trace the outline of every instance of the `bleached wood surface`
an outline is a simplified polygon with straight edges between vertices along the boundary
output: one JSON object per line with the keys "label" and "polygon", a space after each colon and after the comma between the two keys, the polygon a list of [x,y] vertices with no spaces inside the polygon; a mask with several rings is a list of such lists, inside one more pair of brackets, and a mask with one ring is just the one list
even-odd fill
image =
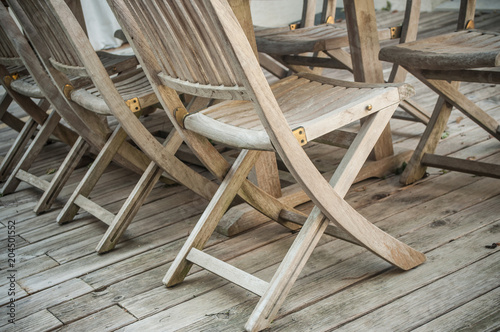
{"label": "bleached wood surface", "polygon": [[[412,271],[401,273],[363,249],[327,236],[323,237],[271,327],[270,331],[293,331],[341,329],[347,331],[366,329],[384,330],[455,331],[468,326],[487,331],[499,329],[498,289],[499,281],[498,249],[485,249],[485,245],[500,241],[500,180],[432,169],[428,177],[409,187],[400,187],[397,174],[381,179],[370,179],[355,185],[347,194],[347,201],[364,216],[392,235],[426,253],[429,261]],[[61,208],[87,170],[84,166],[76,170],[51,210],[37,217],[32,211],[40,194],[23,183],[16,193],[0,198],[0,252],[4,258],[8,235],[5,227],[9,220],[16,220],[16,260],[18,292],[16,330],[46,331],[63,327],[69,330],[131,330],[240,331],[258,297],[196,267],[181,286],[168,290],[160,283],[173,258],[208,202],[181,186],[156,186],[114,250],[104,255],[97,255],[93,250],[107,227],[85,212],[80,214],[72,224],[60,226],[54,221]],[[276,223],[268,223],[232,238],[214,235],[207,244],[209,253],[265,280],[271,275],[295,236]],[[471,122],[454,110],[447,125],[447,137],[440,141],[438,153],[500,164],[500,145]],[[112,164],[97,185],[91,198],[116,213],[138,180],[138,176]],[[500,118],[498,88],[485,84],[467,84],[460,89],[496,119]],[[395,148],[414,148],[424,128],[420,123],[392,120],[391,126]],[[324,173],[339,161],[343,150],[311,142],[305,149]],[[68,150],[62,143],[46,145],[36,167],[30,170],[48,180],[52,175],[46,174]],[[450,31],[454,17],[448,13],[424,13],[421,24],[422,31]],[[416,87],[415,99],[424,106],[431,108],[436,99],[433,93],[410,77],[408,81]],[[15,133],[0,123],[0,155],[4,155]],[[0,262],[0,291],[4,291],[7,281],[7,261],[3,258]],[[160,130],[169,130],[170,126],[155,114],[146,118]],[[482,17],[485,24],[499,24],[498,15]],[[398,13],[380,13],[380,19],[397,19]],[[346,73],[328,72],[334,78],[348,77]],[[2,315],[0,330],[5,329],[6,319]],[[312,206],[306,205],[301,210],[309,211]]]}

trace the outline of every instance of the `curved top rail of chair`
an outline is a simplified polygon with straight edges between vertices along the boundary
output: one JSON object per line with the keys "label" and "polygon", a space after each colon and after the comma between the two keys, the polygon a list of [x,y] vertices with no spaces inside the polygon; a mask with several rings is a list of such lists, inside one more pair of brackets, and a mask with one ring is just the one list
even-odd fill
{"label": "curved top rail of chair", "polygon": [[500,35],[495,33],[486,32],[475,30],[462,30],[464,31],[455,32],[428,38],[408,43],[383,48],[379,55],[380,60],[394,62],[405,67],[413,68],[437,70],[456,70],[489,67],[496,67],[500,66]]}
{"label": "curved top rail of chair", "polygon": [[223,86],[225,85],[216,86],[207,84],[193,83],[169,76],[169,75],[161,71],[158,75],[163,84],[175,90],[189,94],[208,98],[221,99],[228,100],[226,99],[239,100],[248,100],[249,98],[244,87],[240,86]]}

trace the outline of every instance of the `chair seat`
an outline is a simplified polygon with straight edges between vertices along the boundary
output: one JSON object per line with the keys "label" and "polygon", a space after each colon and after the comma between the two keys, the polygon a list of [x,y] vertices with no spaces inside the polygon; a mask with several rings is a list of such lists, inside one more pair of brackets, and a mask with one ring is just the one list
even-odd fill
{"label": "chair seat", "polygon": [[11,82],[11,88],[18,93],[31,98],[44,98],[44,95],[34,80],[31,75],[27,75]]}
{"label": "chair seat", "polygon": [[[303,143],[317,138],[329,132],[382,109],[390,104],[399,103],[401,99],[411,96],[414,92],[412,87],[407,85],[385,85],[348,82],[331,79],[311,74],[303,73],[291,76],[276,83],[271,87],[292,131],[301,127],[305,132],[306,139]],[[226,101],[185,117],[184,126],[188,129],[208,137],[213,140],[240,148],[266,150],[273,150],[270,140],[250,101]],[[366,89],[360,100],[360,89]]]}
{"label": "chair seat", "polygon": [[[346,28],[337,24],[324,24],[315,26],[286,31],[284,32],[279,30],[273,29],[268,30],[264,29],[256,31],[256,39],[258,51],[263,53],[280,55],[297,54],[308,52],[316,52],[345,47],[349,46],[347,32]],[[380,40],[390,39],[390,29],[385,28],[378,31]]]}
{"label": "chair seat", "polygon": [[382,60],[396,63],[405,67],[433,70],[456,70],[500,66],[500,34],[491,32],[484,32],[476,30],[463,30],[461,31],[424,39],[413,42],[383,48],[378,56]]}
{"label": "chair seat", "polygon": [[[118,76],[114,79],[116,89],[120,94],[125,102],[137,98],[140,105],[139,106],[138,110],[157,103],[158,100],[145,74],[142,69],[137,69]],[[88,87],[74,90],[71,94],[72,101],[87,109],[99,114],[108,115],[112,115],[111,111],[95,86]]]}

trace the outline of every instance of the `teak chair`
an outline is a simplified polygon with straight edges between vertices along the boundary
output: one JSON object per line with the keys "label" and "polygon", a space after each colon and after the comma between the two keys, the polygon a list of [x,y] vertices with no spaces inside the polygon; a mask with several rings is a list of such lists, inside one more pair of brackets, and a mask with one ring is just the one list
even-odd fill
{"label": "teak chair", "polygon": [[[102,115],[95,114],[77,104],[70,105],[60,93],[58,86],[65,87],[65,83],[87,85],[91,81],[82,76],[76,67],[66,67],[70,72],[71,76],[64,81],[64,76],[59,74],[59,81],[53,82],[47,71],[57,75],[57,61],[50,57],[47,46],[50,42],[43,43],[41,36],[43,28],[37,29],[31,23],[43,17],[29,18],[15,1],[9,3],[38,52],[37,56],[21,32],[13,22],[6,10],[2,10],[2,20],[3,30],[14,40],[18,52],[33,77],[33,81],[15,81],[11,85],[17,87],[18,91],[25,93],[34,91],[45,96],[55,108],[56,112],[52,112],[48,119],[11,174],[2,189],[2,193],[6,194],[14,191],[22,180],[42,190],[43,194],[34,209],[37,214],[46,211],[53,203],[74,169],[86,151],[91,150],[95,155],[104,147],[110,133]],[[40,152],[45,142],[57,127],[62,116],[80,135],[50,182],[44,180],[27,172]],[[137,66],[137,60],[131,56],[124,57],[107,54],[103,52],[100,57],[102,63],[106,66],[108,74],[127,71],[119,80],[133,76],[132,68]],[[131,146],[127,146],[116,158],[118,162],[137,171],[147,167],[147,158]],[[71,55],[65,50],[58,53],[71,57]],[[45,68],[40,64],[40,60],[44,61]],[[52,35],[53,40],[59,42],[59,36],[56,40]],[[36,11],[34,4],[31,8]],[[41,23],[42,27],[48,25]]]}
{"label": "teak chair", "polygon": [[[401,99],[413,94],[413,89],[407,85],[349,83],[310,74],[295,75],[282,80],[271,89],[266,81],[255,56],[240,26],[226,0],[185,0],[173,1],[151,0],[108,0],[116,10],[126,5],[147,41],[147,45],[136,45],[137,51],[146,50],[140,58],[165,108],[183,129],[179,131],[197,137],[201,135],[243,150],[225,175],[217,191],[165,276],[164,283],[169,287],[178,284],[186,277],[192,264],[197,264],[259,295],[261,299],[246,325],[246,330],[255,331],[268,326],[328,225],[338,237],[363,246],[389,262],[403,269],[410,269],[424,262],[425,256],[380,230],[355,211],[343,198],[360,168]],[[202,249],[235,195],[244,196],[248,191],[247,175],[262,151],[276,151],[294,176],[316,205],[306,221],[275,275],[269,283],[259,279],[204,253]],[[313,165],[301,147],[306,142],[360,118],[365,120],[355,140],[329,183],[321,175]],[[230,100],[215,105],[197,113],[189,113],[173,98],[169,88],[191,94]],[[205,151],[191,144],[197,153],[203,156]],[[61,0],[50,0],[54,4]]]}
{"label": "teak chair", "polygon": [[[97,248],[98,253],[103,253],[113,248],[158,180],[173,182],[162,176],[164,170],[177,182],[183,184],[203,197],[211,199],[218,186],[193,170],[173,155],[183,141],[174,129],[161,145],[136,117],[139,110],[145,111],[149,107],[156,108],[158,100],[142,70],[132,70],[111,79],[81,27],[67,5],[63,2],[55,3],[54,7],[46,0],[10,1],[16,14],[19,14],[21,22],[26,24],[30,21],[38,19],[52,24],[34,24],[41,35],[38,40],[54,48],[40,58],[49,59],[47,66],[57,86],[61,86],[69,104],[76,111],[82,109],[87,111],[82,115],[113,115],[121,122],[111,134],[90,168],[75,190],[57,218],[59,223],[70,222],[81,207],[110,226]],[[87,197],[113,157],[121,157],[124,162],[128,157],[131,162],[144,160],[145,156],[138,154],[118,155],[128,142],[123,142],[129,134],[141,146],[158,144],[161,151],[159,164],[149,161],[141,171],[141,178],[129,197],[116,215],[95,203]],[[75,73],[93,80],[98,88],[106,81],[105,89],[97,89],[93,86],[81,88],[70,86],[67,75]],[[108,105],[106,97],[111,95],[126,109],[121,109]],[[71,62],[60,63],[57,54],[71,54]],[[56,44],[49,36],[59,35]],[[28,36],[33,32],[31,28],[27,32]]]}
{"label": "teak chair", "polygon": [[[50,105],[40,91],[36,89],[27,91],[23,94],[19,87],[23,85],[23,82],[32,82],[33,79],[25,67],[22,60],[11,41],[2,29],[0,29],[0,71],[1,83],[5,90],[0,102],[0,120],[13,129],[19,132],[18,135],[0,164],[0,181],[4,181],[21,158],[27,145],[36,132],[38,125],[42,126],[48,117],[47,111]],[[54,133],[57,138],[71,145],[76,140],[76,135],[67,128],[59,124]],[[29,116],[25,122],[8,112],[8,108],[14,100],[25,112]],[[39,104],[35,103],[31,98],[40,99]]]}
{"label": "teak chair", "polygon": [[[259,29],[255,32],[258,51],[268,55],[294,72],[310,72],[319,74],[321,68],[333,68],[353,71],[351,55],[343,49],[349,47],[348,31],[344,25],[334,23],[336,0],[323,0],[323,9],[319,25],[314,24],[316,5],[316,0],[303,0],[303,15],[299,28],[292,24],[289,28],[279,28]],[[420,11],[420,0],[407,0],[405,15],[402,25],[378,29],[378,37],[380,41],[392,39],[399,39],[400,43],[416,40]],[[418,121],[426,124],[430,117],[424,109],[411,100],[403,100],[400,106],[406,113],[395,113],[394,117],[406,120]],[[387,82],[404,82],[407,73],[396,65],[394,65]],[[269,59],[261,56],[260,61],[262,66],[279,77],[284,77],[287,73],[279,70]]]}
{"label": "teak chair", "polygon": [[500,34],[496,32],[474,30],[475,0],[461,0],[457,31],[412,42],[382,49],[380,53],[380,59],[393,62],[403,67],[438,94],[439,98],[433,112],[432,117],[411,159],[401,177],[401,183],[408,184],[415,182],[424,176],[428,166],[500,178],[500,166],[474,161],[441,156],[434,153],[454,106],[481,127],[493,137],[500,140],[500,129],[499,122],[459,92],[459,82],[500,83],[500,77],[498,69],[500,65]]}

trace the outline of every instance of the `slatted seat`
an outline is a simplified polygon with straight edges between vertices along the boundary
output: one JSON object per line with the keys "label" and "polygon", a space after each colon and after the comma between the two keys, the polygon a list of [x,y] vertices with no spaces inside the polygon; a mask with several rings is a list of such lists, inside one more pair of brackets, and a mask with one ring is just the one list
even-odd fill
{"label": "slatted seat", "polygon": [[401,65],[439,95],[439,99],[436,105],[431,119],[408,165],[403,173],[400,181],[404,184],[410,184],[422,178],[425,174],[427,166],[437,167],[480,175],[500,178],[500,166],[486,163],[443,156],[434,154],[453,107],[457,108],[492,136],[500,141],[500,123],[493,117],[464,96],[459,90],[460,82],[474,82],[496,84],[500,84],[500,32],[473,30],[474,24],[475,0],[462,0],[459,15],[457,31],[450,33],[427,38],[406,44],[388,47],[381,50],[379,58]]}
{"label": "slatted seat", "polygon": [[[114,78],[115,87],[122,97],[124,101],[131,101],[137,98],[137,103],[142,106],[137,109],[148,107],[157,103],[158,101],[149,82],[144,73],[140,68]],[[111,111],[95,86],[91,86],[80,89],[71,91],[71,100],[79,105],[96,113],[104,115],[113,115],[112,111]]]}
{"label": "slatted seat", "polygon": [[[280,63],[294,72],[312,72],[317,74],[321,73],[321,68],[335,68],[353,71],[351,56],[344,49],[350,46],[346,26],[339,23],[334,23],[336,1],[324,0],[322,16],[320,20],[321,24],[314,25],[314,19],[316,11],[316,1],[304,0],[303,15],[299,28],[290,29],[276,28],[260,28],[255,31],[256,41],[259,52],[267,54]],[[420,6],[420,0],[411,0],[407,2],[404,22],[399,26],[377,29],[377,35],[379,41],[399,38],[401,42],[415,40],[418,26]],[[427,123],[430,116],[423,108],[411,100],[404,100],[400,106],[405,112],[396,112],[394,116],[396,118]],[[282,78],[286,73],[281,70],[277,70],[269,58],[261,56],[260,61],[262,66],[272,73]],[[389,82],[404,82],[406,72],[395,66],[389,78]],[[372,43],[368,39],[365,43]]]}
{"label": "slatted seat", "polygon": [[380,57],[385,60],[392,62],[396,62],[402,66],[407,67],[431,70],[461,70],[486,67],[496,67],[500,66],[500,33],[487,31],[473,30],[463,30],[408,43],[402,44],[396,47],[389,47],[381,50]]}
{"label": "slatted seat", "polygon": [[[371,84],[349,83],[311,74],[304,73],[288,77],[271,87],[290,128],[296,132],[302,131],[303,144],[313,140],[354,121],[379,111],[376,101],[383,98],[389,102],[398,102],[401,97],[412,95],[412,88],[407,85],[400,86],[397,90],[386,84]],[[186,128],[202,134],[210,139],[243,149],[274,150],[271,141],[255,111],[254,106],[250,101],[241,102],[236,105],[233,101],[220,103],[194,114],[185,117],[183,122]],[[307,95],[319,94],[317,98],[307,99]],[[359,94],[359,88],[364,88],[365,92],[361,97]]]}
{"label": "slatted seat", "polygon": [[[256,40],[259,51],[265,53],[275,55],[284,55],[297,54],[309,52],[318,52],[346,47],[348,47],[349,43],[347,33],[347,29],[339,24],[331,24],[325,23],[323,24],[286,31],[276,31],[273,29],[261,29],[256,31]],[[390,28],[378,29],[378,36],[380,40],[386,40],[391,39],[391,32]]]}
{"label": "slatted seat", "polygon": [[[371,224],[346,203],[343,198],[399,103],[404,98],[411,94],[411,88],[404,86],[367,87],[362,84],[332,81],[316,76],[294,76],[274,84],[274,95],[263,74],[254,53],[243,31],[226,0],[181,0],[177,1],[157,0],[108,0],[112,9],[121,13],[121,20],[137,22],[139,26],[128,32],[134,38],[129,38],[159,96],[164,108],[185,141],[216,176],[222,179],[220,186],[167,272],[164,282],[169,288],[183,281],[194,263],[260,296],[260,300],[246,325],[248,331],[257,331],[268,327],[329,223],[336,236],[365,247],[389,262],[403,269],[410,269],[425,261],[424,255],[400,242]],[[255,208],[274,219],[278,219],[289,207],[255,189],[246,177],[262,151],[256,150],[272,148],[278,153],[291,173],[316,205],[298,233],[297,237],[271,281],[264,281],[203,252],[203,248],[234,197],[238,195]],[[302,139],[292,133],[292,125],[303,124],[307,135],[314,137],[326,131],[363,117],[365,121],[330,182],[325,181],[301,147]],[[231,100],[195,114],[189,114],[182,106],[172,88],[204,96]],[[222,158],[208,141],[206,136],[249,149],[243,149],[231,167],[226,167]],[[321,103],[328,105],[315,120],[313,113]],[[255,140],[260,146],[254,147],[252,141],[253,133],[261,136]],[[159,162],[162,156],[151,153],[151,157]],[[174,288],[164,296],[177,296]],[[154,151],[155,142],[143,148]],[[117,107],[125,108],[122,104],[115,103]],[[291,209],[294,215],[303,215]],[[49,0],[59,4],[62,0]]]}

